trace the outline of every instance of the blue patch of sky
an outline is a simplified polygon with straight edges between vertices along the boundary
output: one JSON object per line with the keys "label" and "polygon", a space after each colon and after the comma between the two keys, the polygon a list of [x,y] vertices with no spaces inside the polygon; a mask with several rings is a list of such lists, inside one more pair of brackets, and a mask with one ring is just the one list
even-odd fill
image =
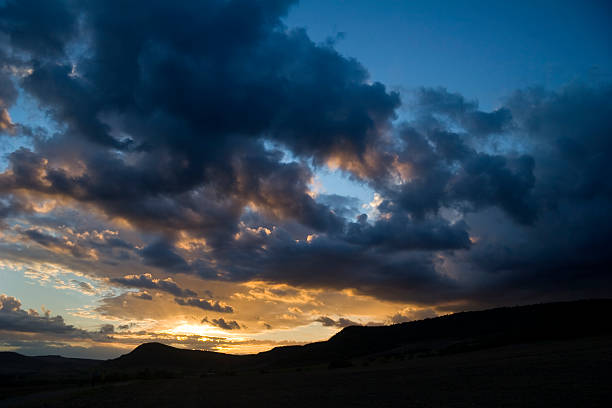
{"label": "blue patch of sky", "polygon": [[[51,311],[51,315],[61,315],[68,324],[73,324],[86,329],[97,327],[103,322],[92,314],[93,319],[72,314],[71,311],[86,309],[94,309],[97,302],[100,298],[111,295],[117,295],[130,291],[124,288],[113,288],[109,290],[99,291],[99,282],[84,276],[78,275],[70,271],[60,271],[55,267],[53,273],[36,270],[36,266],[0,264],[0,292],[15,297],[21,301],[23,310],[33,309],[41,313],[42,307]],[[97,291],[89,293],[79,289],[78,282],[84,282],[92,286]]]}
{"label": "blue patch of sky", "polygon": [[[45,111],[39,107],[36,101],[19,87],[17,87],[18,93],[18,97],[16,103],[8,111],[14,124],[21,124],[30,128],[39,133],[44,132],[51,134],[60,130],[55,122],[51,120]],[[18,133],[14,135],[5,135],[1,136],[0,151],[0,171],[5,171],[8,164],[7,155],[22,147],[27,148],[32,148],[32,137]]]}
{"label": "blue patch of sky", "polygon": [[[347,197],[353,197],[358,199],[361,205],[371,202],[374,197],[374,191],[366,185],[352,179],[338,170],[334,170],[325,165],[321,166],[315,166],[311,164],[310,166],[314,176],[314,180],[310,187],[312,191],[324,194],[335,194]],[[294,162],[299,160],[289,149],[277,143],[268,140],[264,140],[264,147],[268,150],[277,150],[282,152],[283,156],[280,162],[287,163]]]}
{"label": "blue patch of sky", "polygon": [[373,80],[382,82],[392,89],[403,91],[422,86],[445,86],[450,90],[478,100],[482,109],[491,110],[499,106],[500,100],[517,89],[538,85],[553,89],[575,80],[612,80],[612,5],[605,1],[539,0],[500,2],[477,0],[460,1],[402,0],[301,0],[299,4],[293,7],[285,21],[288,27],[304,27],[314,42],[324,42],[341,34],[334,47],[343,55],[356,58],[368,69]]}
{"label": "blue patch of sky", "polygon": [[320,193],[331,194],[335,194],[348,197],[355,197],[363,204],[371,202],[374,197],[374,191],[366,185],[353,180],[348,177],[337,170],[332,170],[326,166],[315,170],[315,187],[319,182],[321,187]]}

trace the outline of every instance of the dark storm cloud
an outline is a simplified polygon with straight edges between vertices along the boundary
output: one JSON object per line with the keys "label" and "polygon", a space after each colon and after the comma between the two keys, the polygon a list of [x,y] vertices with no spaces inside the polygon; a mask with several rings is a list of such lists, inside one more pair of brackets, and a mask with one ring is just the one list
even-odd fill
{"label": "dark storm cloud", "polygon": [[494,216],[489,213],[471,221],[476,233],[488,237],[469,255],[469,262],[495,274],[491,278],[497,286],[522,290],[528,288],[543,295],[568,294],[583,296],[607,295],[612,287],[609,268],[612,259],[609,253],[607,232],[612,226],[612,217],[609,211],[612,206],[612,184],[609,177],[602,176],[612,172],[612,166],[607,158],[612,150],[611,134],[612,130],[612,86],[603,86],[597,89],[581,85],[572,85],[558,92],[547,92],[537,89],[518,92],[507,101],[516,122],[524,132],[524,142],[532,153],[536,164],[534,173],[536,181],[533,194],[540,216],[532,228],[522,229],[510,223],[498,221],[495,229],[504,239],[486,233]]}
{"label": "dark storm cloud", "polygon": [[[39,160],[37,168],[29,168],[46,174],[44,182],[15,162],[36,156],[27,152],[11,157],[20,186],[28,177],[32,187],[50,194],[60,194],[95,203],[111,214],[121,215],[145,227],[210,230],[218,224],[219,230],[231,231],[245,202],[252,201],[280,217],[295,217],[316,229],[338,228],[339,223],[325,206],[316,203],[306,194],[308,170],[296,164],[283,164],[260,157],[241,157],[245,151],[262,147],[246,140],[254,136],[283,137],[295,132],[293,143],[308,142],[303,151],[328,153],[340,147],[362,152],[367,138],[375,137],[375,128],[392,115],[398,96],[387,94],[381,84],[367,85],[365,70],[355,61],[345,59],[329,48],[315,46],[301,31],[285,32],[278,19],[288,6],[280,2],[221,2],[183,3],[180,8],[161,3],[148,3],[146,8],[121,6],[121,20],[113,17],[119,10],[115,3],[74,4],[86,24],[92,55],[74,62],[50,64],[34,62],[34,72],[22,80],[22,86],[46,106],[53,118],[68,129],[51,140],[39,141],[36,149],[46,157],[52,152],[58,162],[63,154],[56,146],[78,141],[88,171],[81,177],[71,177],[63,170]],[[206,190],[218,190],[214,200],[197,209],[197,189],[205,184],[214,184]],[[333,104],[304,122],[303,115],[308,106]],[[138,157],[133,165],[127,165],[112,149],[123,150]],[[280,194],[273,190],[279,180],[292,189]],[[234,181],[245,176],[257,183],[252,187]],[[101,146],[95,153],[86,147],[88,140]],[[215,38],[219,41],[191,41],[192,38]],[[223,206],[215,213],[215,203],[223,202]],[[133,31],[134,23],[139,25],[139,35]],[[229,26],[238,27],[229,33],[224,29]],[[198,215],[194,219],[185,219],[189,213]]]}
{"label": "dark storm cloud", "polygon": [[399,185],[390,183],[388,179],[374,181],[374,185],[378,190],[383,191],[385,200],[381,206],[382,210],[390,213],[405,211],[418,218],[437,214],[442,207],[456,208],[462,211],[473,211],[492,206],[500,207],[518,222],[528,224],[532,223],[537,215],[531,195],[535,180],[533,175],[534,161],[530,155],[504,155],[481,152],[469,145],[465,135],[440,128],[441,124],[437,122],[433,125],[416,122],[412,124],[405,124],[399,128],[399,137],[402,142],[402,147],[398,154],[400,165],[408,168],[410,181]]}
{"label": "dark storm cloud", "polygon": [[[289,30],[281,23],[291,1],[233,1],[187,2],[49,2],[34,8],[27,2],[4,2],[0,8],[0,30],[5,37],[1,56],[18,64],[24,74],[7,77],[9,70],[0,70],[0,111],[14,105],[16,85],[39,104],[57,129],[44,135],[30,134],[31,145],[8,154],[8,169],[0,174],[0,216],[5,219],[35,212],[27,204],[32,197],[53,198],[93,208],[107,218],[123,220],[146,238],[144,247],[109,237],[104,243],[82,240],[72,247],[64,239],[36,227],[17,229],[22,240],[85,259],[86,250],[129,249],[146,265],[171,273],[192,273],[208,279],[235,281],[258,279],[316,288],[353,289],[379,298],[430,304],[466,300],[495,302],[491,293],[536,293],[578,287],[586,293],[609,288],[607,243],[612,191],[610,173],[612,94],[609,86],[590,87],[577,85],[555,92],[532,89],[516,93],[493,112],[480,111],[476,102],[442,88],[417,89],[410,104],[414,120],[392,125],[400,98],[381,84],[370,81],[363,65],[334,51],[333,44],[314,44],[303,30]],[[325,164],[335,165],[345,176],[374,190],[380,199],[369,220],[356,203],[343,196],[311,194],[314,171]],[[177,304],[230,313],[232,308],[150,279],[127,282],[175,294]],[[205,242],[205,250],[197,251],[178,244],[184,237]]]}
{"label": "dark storm cloud", "polygon": [[[16,102],[18,95],[17,90],[8,73],[9,72],[5,72],[5,67],[0,67],[0,108],[5,109],[12,106]],[[0,58],[3,58],[3,56],[0,52]]]}
{"label": "dark storm cloud", "polygon": [[[173,250],[171,244],[170,246],[167,242],[159,241],[146,246],[141,252],[145,264],[154,266],[165,269],[180,271],[188,268],[187,262]],[[149,274],[148,278],[150,278]]]}
{"label": "dark storm cloud", "polygon": [[[39,223],[39,225],[31,225],[26,229],[19,226],[13,229],[19,234],[22,241],[35,243],[54,253],[69,253],[75,258],[83,259],[87,258],[98,259],[100,255],[105,255],[110,257],[114,257],[115,249],[124,250],[132,250],[133,246],[128,243],[111,232],[107,231],[100,232],[96,231],[87,231],[81,232],[66,227],[62,222],[61,218],[47,220],[41,217],[35,217],[30,221]],[[33,210],[26,207],[23,212],[27,213]]]}
{"label": "dark storm cloud", "polygon": [[22,213],[28,213],[27,205],[22,201],[18,199],[11,195],[9,195],[0,199],[0,225],[2,225],[2,220],[10,216]]}
{"label": "dark storm cloud", "polygon": [[4,133],[14,133],[16,125],[13,122],[8,111],[8,110],[16,101],[18,93],[8,73],[4,72],[5,68],[3,63],[4,57],[2,51],[0,51],[0,136]]}
{"label": "dark storm cloud", "polygon": [[55,236],[47,234],[36,229],[28,229],[23,232],[23,236],[39,244],[44,247],[54,250],[67,251],[71,253],[74,257],[79,258],[89,256],[89,254],[85,248],[75,245],[71,242],[65,239],[59,238]]}
{"label": "dark storm cloud", "polygon": [[197,307],[204,310],[214,311],[222,313],[233,313],[233,308],[228,305],[223,305],[216,301],[191,297],[193,298],[182,299],[184,298],[175,298],[175,302],[180,305],[185,306],[190,306]]}
{"label": "dark storm cloud", "polygon": [[318,231],[334,233],[339,232],[343,225],[343,220],[327,206],[316,201],[308,194],[308,184],[313,176],[311,170],[302,164],[296,162],[286,163],[278,162],[281,158],[278,152],[266,152],[261,145],[251,146],[249,152],[242,155],[236,166],[235,177],[236,191],[248,201],[254,203],[260,212],[275,218],[299,220],[303,224]]}
{"label": "dark storm cloud", "polygon": [[414,106],[418,112],[426,117],[430,115],[440,115],[445,116],[453,120],[471,134],[478,135],[486,135],[494,133],[500,133],[508,128],[511,124],[512,116],[510,110],[504,107],[491,112],[485,112],[478,110],[478,103],[475,101],[468,101],[461,95],[457,93],[450,93],[444,88],[420,88],[415,93],[416,99]]}
{"label": "dark storm cloud", "polygon": [[39,2],[35,0],[7,0],[0,9],[0,30],[8,35],[13,46],[31,53],[36,56],[58,55],[64,52],[64,47],[76,32],[77,24],[76,14],[69,6],[70,1],[63,1]]}
{"label": "dark storm cloud", "polygon": [[[358,158],[377,136],[377,129],[387,123],[399,101],[397,94],[388,94],[380,83],[368,84],[366,71],[356,61],[343,58],[328,46],[315,46],[302,31],[286,31],[278,21],[288,4],[263,2],[202,2],[168,8],[165,3],[149,3],[145,11],[139,7],[121,7],[121,19],[112,18],[119,11],[114,3],[95,4],[75,3],[75,9],[84,20],[91,54],[69,63],[61,58],[54,64],[32,60],[33,72],[21,81],[22,86],[48,108],[48,113],[67,130],[49,139],[35,141],[36,151],[20,150],[10,154],[11,172],[0,179],[1,190],[26,188],[47,194],[65,196],[100,206],[107,214],[122,216],[141,227],[171,235],[182,229],[205,235],[211,245],[221,244],[234,234],[244,204],[251,203],[270,216],[281,219],[289,218],[322,232],[339,232],[345,222],[326,205],[315,201],[307,192],[312,171],[301,162],[281,163],[279,153],[265,151],[262,144],[250,139],[265,135],[319,160],[340,151]],[[147,264],[180,271],[187,270],[182,258],[161,241],[144,249],[141,254]],[[76,177],[60,165],[71,160],[77,153],[87,168]],[[214,41],[186,42],[194,37],[219,39]],[[226,26],[241,27],[227,33]],[[132,28],[139,24],[138,35]],[[100,146],[96,151],[89,143]],[[172,18],[183,20],[179,25]]]}
{"label": "dark storm cloud", "polygon": [[474,209],[497,205],[504,210],[519,223],[532,224],[538,214],[531,196],[531,192],[535,183],[535,178],[533,174],[535,163],[531,156],[525,155],[510,159],[499,155],[476,154],[465,162],[463,170],[451,181],[452,189],[451,198],[458,201],[464,200],[472,205]]}
{"label": "dark storm cloud", "polygon": [[[289,237],[287,232],[277,228],[272,234],[258,237],[256,241],[244,243],[242,238],[223,251],[219,251],[216,258],[218,267],[228,272],[230,279],[239,280],[257,279],[266,281],[281,282],[303,287],[341,289],[354,288],[363,293],[377,297],[396,300],[409,298],[416,302],[429,302],[435,299],[450,298],[457,289],[454,281],[436,271],[437,258],[431,253],[420,251],[391,251],[383,247],[370,247],[348,243],[341,239],[325,237],[317,237],[308,242],[296,242]],[[267,250],[261,251],[261,245],[265,245]]]}
{"label": "dark storm cloud", "polygon": [[351,218],[360,211],[360,201],[355,197],[351,197],[343,196],[336,194],[318,194],[316,198],[318,202],[328,206],[335,214],[341,217],[346,218]]}
{"label": "dark storm cloud", "polygon": [[63,241],[53,236],[42,233],[37,230],[24,230],[24,235],[36,242],[44,246],[53,246],[62,245]]}
{"label": "dark storm cloud", "polygon": [[181,288],[179,285],[170,278],[162,279],[154,279],[151,274],[146,273],[139,275],[127,275],[122,278],[116,278],[112,279],[112,282],[118,283],[126,286],[139,288],[152,289],[166,292],[174,295],[178,297],[192,297],[197,295],[196,293],[188,289]]}
{"label": "dark storm cloud", "polygon": [[355,223],[349,223],[345,240],[351,243],[361,245],[365,247],[377,247],[381,246],[392,250],[413,249],[425,250],[448,249],[468,249],[470,245],[469,236],[467,232],[467,226],[463,221],[451,225],[445,220],[441,218],[416,222],[402,215],[394,215],[386,219],[380,219],[371,224],[367,223],[367,215],[362,214]]}
{"label": "dark storm cloud", "polygon": [[[213,228],[231,235],[243,205],[250,202],[278,218],[293,218],[319,231],[338,231],[344,223],[326,205],[315,202],[306,192],[311,175],[308,167],[298,163],[281,163],[249,138],[265,135],[319,161],[338,151],[358,157],[377,136],[377,129],[388,122],[399,102],[397,94],[388,94],[380,83],[368,84],[366,71],[355,61],[340,56],[330,46],[315,46],[302,31],[285,31],[279,19],[290,4],[282,2],[219,2],[183,3],[181,7],[168,7],[166,3],[150,3],[145,7],[121,7],[121,19],[114,18],[118,5],[111,2],[100,4],[74,3],[74,11],[83,19],[91,55],[69,63],[61,58],[54,64],[33,61],[34,71],[20,84],[44,105],[55,120],[68,128],[51,140],[38,140],[37,153],[24,151],[11,155],[13,180],[3,179],[4,189],[26,186],[48,194],[64,195],[100,205],[106,212],[123,216],[143,226],[173,230],[193,229],[215,235]],[[75,178],[46,160],[49,155],[62,162],[62,152],[55,146],[68,144],[77,139],[84,147],[73,145],[87,165],[87,173]],[[167,250],[155,260],[144,254],[147,261],[182,268],[181,261]],[[139,155],[135,165],[127,165],[112,149],[124,150],[129,155]],[[65,24],[54,38],[68,43],[71,24]],[[195,189],[206,185],[213,202],[203,203]],[[20,24],[36,24],[37,14],[31,17],[20,11]],[[102,146],[96,153],[87,148],[86,140]],[[15,7],[8,5],[5,20],[10,21]],[[11,44],[17,48],[27,47],[15,38]],[[194,38],[215,38],[215,41],[190,41]],[[226,26],[239,27],[228,33]],[[134,24],[140,27],[135,36]]]}
{"label": "dark storm cloud", "polygon": [[[386,189],[384,181],[377,182],[386,197],[378,208],[386,217],[368,223],[363,215],[355,223],[348,223],[345,234],[314,239],[310,244],[294,243],[282,238],[282,230],[257,238],[259,245],[268,245],[264,254],[239,245],[229,251],[234,257],[226,267],[237,277],[244,275],[308,286],[351,287],[378,297],[434,303],[464,298],[487,303],[503,302],[492,294],[508,290],[505,301],[511,301],[518,291],[538,298],[550,290],[549,297],[604,295],[611,289],[607,266],[610,262],[605,235],[612,223],[607,210],[611,204],[610,180],[600,175],[611,172],[604,152],[612,151],[608,135],[612,133],[609,86],[596,89],[575,85],[556,93],[534,90],[516,93],[506,104],[514,118],[512,134],[507,135],[508,143],[517,144],[524,153],[493,154],[476,150],[469,142],[469,135],[439,129],[409,127],[400,131],[406,144],[398,155],[410,165],[412,181]],[[431,217],[447,205],[465,218],[452,224],[442,217]],[[467,252],[446,253],[444,266],[428,251],[472,248]],[[456,272],[455,279],[442,277],[439,273],[452,264]],[[408,257],[401,254],[404,249],[421,250]],[[468,232],[475,236],[476,245],[470,242]],[[484,275],[474,274],[479,269]],[[568,145],[579,146],[569,150]]]}

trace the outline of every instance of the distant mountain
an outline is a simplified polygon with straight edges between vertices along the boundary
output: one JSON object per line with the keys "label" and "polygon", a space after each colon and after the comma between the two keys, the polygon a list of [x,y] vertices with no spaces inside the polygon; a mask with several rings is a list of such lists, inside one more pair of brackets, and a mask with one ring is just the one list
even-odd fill
{"label": "distant mountain", "polygon": [[168,372],[197,373],[217,372],[240,369],[257,369],[325,364],[387,353],[400,353],[408,356],[456,353],[511,344],[568,339],[612,334],[612,299],[598,299],[499,308],[481,311],[463,312],[434,318],[386,326],[369,327],[353,326],[345,328],[328,340],[305,345],[280,347],[254,355],[234,355],[212,352],[180,349],[157,343],[142,344],[129,353],[115,359],[104,361],[64,358],[57,356],[28,357],[8,352],[0,353],[0,374],[36,372],[85,372],[95,370],[126,373],[153,370]]}
{"label": "distant mountain", "polygon": [[41,356],[26,356],[13,352],[0,352],[0,375],[38,373],[52,371],[52,372],[63,371],[70,372],[74,371],[87,370],[97,366],[102,362],[100,360],[73,358],[67,358],[55,355]]}
{"label": "distant mountain", "polygon": [[98,360],[71,358],[66,358],[59,356],[26,356],[13,352],[0,352],[0,396],[8,389],[15,387],[26,385],[30,386],[56,384],[74,384],[88,382],[92,373],[99,369],[102,361]]}

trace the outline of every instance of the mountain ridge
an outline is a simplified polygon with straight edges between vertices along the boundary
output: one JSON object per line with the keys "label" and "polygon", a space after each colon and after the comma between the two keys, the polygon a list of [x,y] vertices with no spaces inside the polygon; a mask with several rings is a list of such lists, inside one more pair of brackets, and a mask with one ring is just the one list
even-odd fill
{"label": "mountain ridge", "polygon": [[129,352],[114,359],[104,360],[78,359],[55,356],[26,356],[13,352],[0,352],[0,362],[3,366],[3,373],[21,367],[43,367],[51,369],[56,365],[68,370],[72,364],[82,370],[97,365],[109,370],[144,369],[229,370],[245,367],[285,367],[318,364],[339,360],[348,360],[374,354],[397,351],[405,354],[426,353],[442,354],[460,352],[524,342],[565,339],[612,334],[612,299],[587,299],[574,301],[533,304],[454,313],[442,316],[384,326],[351,326],[344,328],[327,340],[303,345],[278,347],[256,354],[238,355],[209,351],[182,349],[159,343],[143,343]]}

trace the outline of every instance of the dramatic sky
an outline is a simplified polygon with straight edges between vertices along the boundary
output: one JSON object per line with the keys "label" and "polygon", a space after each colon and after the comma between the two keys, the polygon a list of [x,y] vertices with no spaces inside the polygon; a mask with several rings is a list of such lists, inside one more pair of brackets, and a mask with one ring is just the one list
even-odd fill
{"label": "dramatic sky", "polygon": [[159,341],[179,347],[242,353],[325,339],[349,324],[389,324],[459,311],[556,300],[612,296],[610,234],[612,223],[612,13],[605,1],[443,1],[238,0],[176,1],[0,0],[0,350],[97,358],[115,357],[146,341]]}

